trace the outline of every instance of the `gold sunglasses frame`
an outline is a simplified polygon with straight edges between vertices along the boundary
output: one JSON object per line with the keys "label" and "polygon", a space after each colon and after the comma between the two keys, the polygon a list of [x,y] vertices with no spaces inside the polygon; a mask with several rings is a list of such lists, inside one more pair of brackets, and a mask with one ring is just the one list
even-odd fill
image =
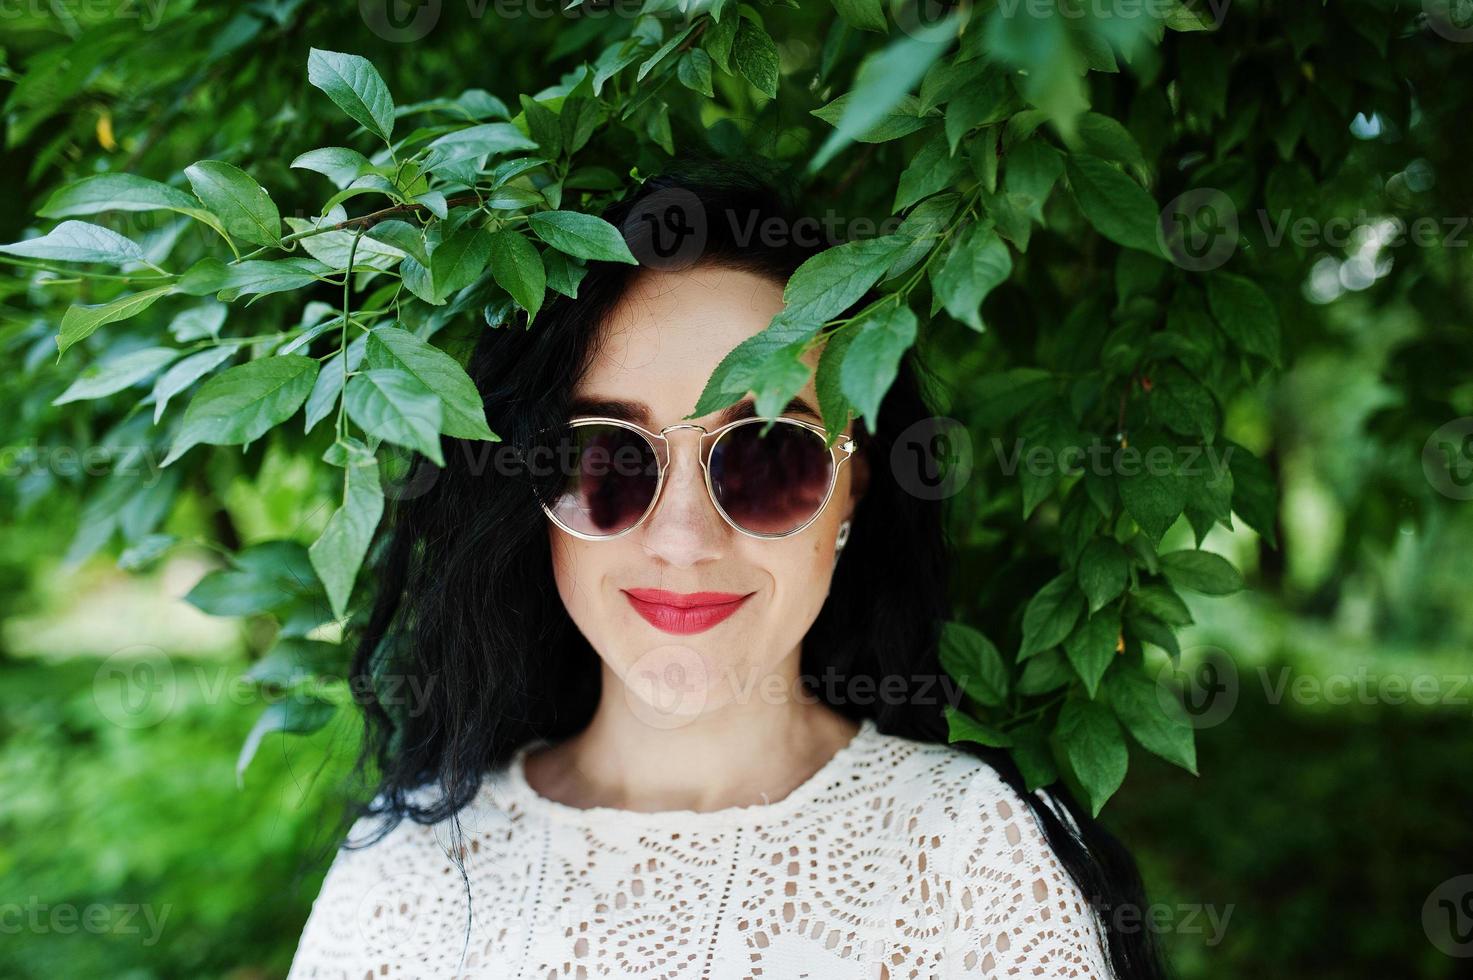
{"label": "gold sunglasses frame", "polygon": [[[837,485],[841,466],[857,451],[857,444],[852,437],[844,437],[828,448],[833,465],[823,501],[810,518],[794,529],[779,533],[757,533],[741,527],[726,512],[717,499],[711,480],[709,462],[711,453],[722,436],[743,425],[778,422],[799,426],[817,434],[826,441],[827,433],[824,427],[804,420],[781,416],[773,418],[757,416],[738,419],[711,430],[695,423],[676,423],[654,432],[627,420],[609,417],[585,416],[569,420],[568,427],[574,428],[595,424],[613,424],[636,432],[646,440],[655,454],[658,469],[656,489],[649,505],[636,521],[624,530],[609,535],[591,535],[566,526],[540,498],[539,506],[553,523],[562,530],[582,540],[606,541],[621,537],[642,526],[659,505],[673,450],[666,434],[677,429],[696,429],[701,431],[698,458],[709,500],[717,512],[730,527],[747,536],[760,539],[786,538],[799,533],[817,520],[827,506]],[[664,454],[660,453],[660,444],[664,445]]]}

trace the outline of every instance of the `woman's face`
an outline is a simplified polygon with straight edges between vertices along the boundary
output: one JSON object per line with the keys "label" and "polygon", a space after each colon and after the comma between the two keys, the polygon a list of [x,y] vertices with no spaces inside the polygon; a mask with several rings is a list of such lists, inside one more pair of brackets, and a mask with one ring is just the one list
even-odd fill
{"label": "woman's face", "polygon": [[[582,541],[548,522],[556,584],[571,618],[603,660],[605,683],[622,682],[627,706],[649,723],[671,726],[737,701],[750,703],[794,696],[801,641],[827,598],[839,524],[854,513],[856,480],[864,479],[858,454],[839,466],[836,485],[823,513],[803,530],[786,538],[758,539],[740,533],[724,520],[711,502],[697,458],[699,430],[678,429],[668,433],[671,457],[658,505],[638,528],[607,541]],[[686,420],[714,430],[719,412],[688,420],[707,379],[727,352],[764,328],[783,307],[782,285],[748,272],[701,264],[678,272],[644,271],[612,315],[588,370],[573,391],[575,401],[625,401],[635,408],[634,422],[653,432]],[[719,592],[745,596],[724,619],[707,626],[702,617],[653,607],[628,593],[657,589],[675,593]],[[783,414],[819,423],[812,377],[798,395],[814,412],[789,411]],[[806,358],[811,366],[821,351],[813,350]],[[594,414],[575,407],[574,415]]]}

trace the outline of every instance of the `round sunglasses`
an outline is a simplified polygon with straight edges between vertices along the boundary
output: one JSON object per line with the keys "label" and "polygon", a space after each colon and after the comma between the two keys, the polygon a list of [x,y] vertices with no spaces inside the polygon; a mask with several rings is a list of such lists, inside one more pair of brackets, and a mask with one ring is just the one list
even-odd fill
{"label": "round sunglasses", "polygon": [[853,438],[843,437],[830,448],[823,426],[782,416],[740,418],[710,431],[694,423],[676,423],[654,433],[626,420],[604,417],[580,417],[541,433],[533,445],[537,456],[551,455],[559,464],[538,493],[540,507],[559,528],[584,540],[606,540],[622,536],[640,526],[657,507],[671,457],[668,433],[681,428],[701,431],[699,454],[706,490],[718,514],[737,531],[756,538],[781,538],[800,532],[820,515],[834,491],[840,466],[858,449]]}

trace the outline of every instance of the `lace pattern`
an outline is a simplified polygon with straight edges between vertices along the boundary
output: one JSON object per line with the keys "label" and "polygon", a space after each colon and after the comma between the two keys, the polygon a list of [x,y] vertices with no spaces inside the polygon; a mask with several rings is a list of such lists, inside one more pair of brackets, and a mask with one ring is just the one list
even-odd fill
{"label": "lace pattern", "polygon": [[[505,771],[490,773],[474,801],[459,813],[467,884],[451,861],[449,822],[427,827],[406,820],[371,848],[338,852],[314,903],[287,980],[382,980],[425,977],[542,980],[603,977],[671,980],[707,977],[837,980],[913,980],[960,977],[1109,978],[1095,916],[1049,848],[1028,806],[985,763],[959,749],[882,734],[866,719],[855,737],[808,780],[776,803],[703,812],[578,809],[540,796],[527,784],[521,765],[528,745]],[[373,828],[367,817],[349,835],[356,839]]]}

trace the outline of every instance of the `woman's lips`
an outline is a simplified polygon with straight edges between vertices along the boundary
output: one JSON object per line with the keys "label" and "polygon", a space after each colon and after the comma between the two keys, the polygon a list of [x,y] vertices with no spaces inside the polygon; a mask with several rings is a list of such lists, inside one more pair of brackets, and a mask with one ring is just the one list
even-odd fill
{"label": "woman's lips", "polygon": [[751,594],[715,592],[677,593],[654,589],[630,589],[623,590],[631,606],[647,621],[656,628],[668,633],[686,635],[702,632],[714,626],[737,611]]}

